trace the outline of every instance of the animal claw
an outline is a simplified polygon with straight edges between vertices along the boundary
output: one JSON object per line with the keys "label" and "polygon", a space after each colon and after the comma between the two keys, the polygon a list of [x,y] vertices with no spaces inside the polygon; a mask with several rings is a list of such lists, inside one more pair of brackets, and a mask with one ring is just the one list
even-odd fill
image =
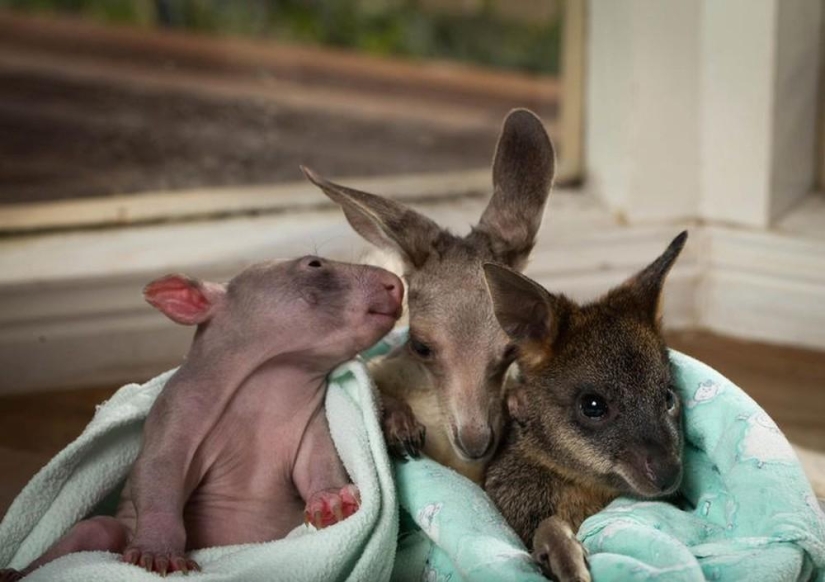
{"label": "animal claw", "polygon": [[169,566],[169,559],[163,556],[160,556],[156,558],[154,566],[155,567],[155,571],[159,573],[162,577],[166,576]]}
{"label": "animal claw", "polygon": [[305,524],[311,524],[318,530],[342,521],[356,512],[360,507],[360,493],[355,485],[351,484],[339,489],[328,489],[317,492],[309,498],[305,511]]}
{"label": "animal claw", "polygon": [[144,569],[149,572],[154,572],[165,578],[169,573],[180,572],[187,574],[191,571],[200,571],[200,567],[194,560],[188,559],[180,555],[174,555],[166,550],[160,553],[145,551],[139,548],[129,548],[121,555],[121,561]]}
{"label": "animal claw", "polygon": [[411,409],[405,402],[394,402],[392,406],[387,407],[382,418],[382,427],[389,450],[393,457],[403,460],[407,458],[418,458],[425,441],[426,427],[418,422]]}
{"label": "animal claw", "polygon": [[173,571],[179,571],[186,575],[188,573],[188,569],[187,560],[182,557],[176,557],[171,559],[171,564],[173,568]]}

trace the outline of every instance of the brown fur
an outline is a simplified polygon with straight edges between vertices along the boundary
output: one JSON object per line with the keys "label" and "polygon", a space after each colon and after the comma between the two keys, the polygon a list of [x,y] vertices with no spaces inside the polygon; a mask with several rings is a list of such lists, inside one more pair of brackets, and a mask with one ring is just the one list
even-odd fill
{"label": "brown fur", "polygon": [[[671,372],[667,351],[658,322],[663,282],[685,241],[687,233],[682,233],[654,263],[595,302],[581,306],[561,295],[553,295],[531,280],[502,266],[486,265],[487,280],[499,322],[518,347],[521,379],[508,401],[513,420],[500,450],[488,466],[484,487],[523,541],[531,547],[547,573],[565,578],[551,564],[576,573],[573,579],[585,579],[584,564],[574,564],[577,559],[552,541],[565,534],[564,526],[576,531],[584,520],[621,494],[655,498],[673,493],[681,478],[682,433],[679,402],[670,388]],[[586,411],[594,395],[608,406],[600,418],[588,417]]]}
{"label": "brown fur", "polygon": [[482,265],[490,260],[522,270],[533,247],[555,171],[553,147],[538,117],[525,110],[515,110],[506,117],[493,162],[493,196],[473,231],[463,238],[446,231],[428,218],[395,201],[334,184],[305,169],[306,176],[342,207],[350,224],[366,240],[401,257],[407,286],[410,324],[410,341],[373,367],[374,378],[382,394],[384,412],[382,423],[390,450],[396,454],[417,456],[423,442],[424,453],[478,481],[497,444],[503,428],[503,381],[513,356],[509,341],[497,323],[484,281]]}

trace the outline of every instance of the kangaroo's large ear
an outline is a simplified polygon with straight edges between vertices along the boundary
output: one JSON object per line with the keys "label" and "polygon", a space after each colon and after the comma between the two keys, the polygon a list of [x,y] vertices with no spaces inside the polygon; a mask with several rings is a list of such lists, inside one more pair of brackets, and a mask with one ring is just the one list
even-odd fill
{"label": "kangaroo's large ear", "polygon": [[477,229],[490,237],[497,260],[520,270],[524,267],[540,227],[546,202],[550,192],[555,171],[555,155],[553,146],[539,118],[527,109],[517,109],[510,112],[505,119],[494,157],[492,170],[494,191],[491,199],[481,218]]}
{"label": "kangaroo's large ear", "polygon": [[186,325],[196,325],[208,321],[225,298],[226,287],[220,284],[205,282],[182,275],[174,274],[162,277],[149,283],[143,290],[145,300],[175,322]]}
{"label": "kangaroo's large ear", "polygon": [[402,204],[382,197],[339,185],[324,179],[306,167],[301,166],[301,170],[310,181],[321,189],[328,197],[341,206],[349,223],[363,238],[380,248],[393,251],[404,260],[408,269],[416,269],[421,267],[430,255],[434,243],[444,232],[435,222]]}
{"label": "kangaroo's large ear", "polygon": [[550,356],[551,347],[558,334],[560,318],[564,316],[567,305],[563,298],[554,296],[533,280],[509,268],[491,263],[484,263],[484,270],[488,291],[492,301],[495,315],[503,330],[518,347],[520,363],[536,366]]}
{"label": "kangaroo's large ear", "polygon": [[629,307],[637,312],[642,320],[658,326],[661,319],[663,286],[666,278],[676,260],[680,254],[686,242],[688,235],[688,231],[683,231],[672,241],[664,252],[653,262],[612,291],[607,297],[614,300],[629,303]]}

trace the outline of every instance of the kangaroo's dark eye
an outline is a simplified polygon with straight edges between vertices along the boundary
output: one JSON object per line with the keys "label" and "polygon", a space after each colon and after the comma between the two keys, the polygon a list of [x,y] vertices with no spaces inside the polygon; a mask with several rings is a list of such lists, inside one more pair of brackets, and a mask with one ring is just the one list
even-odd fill
{"label": "kangaroo's dark eye", "polygon": [[515,358],[517,354],[517,349],[515,345],[511,344],[506,349],[503,356],[503,360],[508,363],[512,362]]}
{"label": "kangaroo's dark eye", "polygon": [[320,261],[316,259],[313,260],[308,263],[309,268],[310,267],[317,268],[320,268],[322,265]]}
{"label": "kangaroo's dark eye", "polygon": [[666,395],[666,405],[668,411],[672,411],[675,407],[677,403],[677,398],[673,390],[669,388]]}
{"label": "kangaroo's dark eye", "polygon": [[410,337],[409,341],[409,345],[414,354],[423,359],[429,359],[432,355],[432,350],[429,346],[418,340],[416,338]]}
{"label": "kangaroo's dark eye", "polygon": [[599,420],[606,416],[608,411],[608,405],[604,398],[597,394],[588,393],[580,397],[579,402],[580,410],[585,417],[595,420]]}

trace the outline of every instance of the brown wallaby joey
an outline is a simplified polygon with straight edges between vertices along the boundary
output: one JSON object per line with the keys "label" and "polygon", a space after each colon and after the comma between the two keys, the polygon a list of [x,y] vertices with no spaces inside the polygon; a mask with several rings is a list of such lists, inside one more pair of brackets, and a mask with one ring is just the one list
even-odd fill
{"label": "brown wallaby joey", "polygon": [[590,580],[583,548],[574,536],[582,521],[622,494],[646,498],[666,496],[675,492],[681,482],[683,438],[680,401],[671,386],[671,368],[660,326],[663,282],[687,240],[687,231],[676,237],[659,259],[595,302],[580,305],[562,295],[552,294],[528,278],[502,266],[487,264],[484,268],[497,319],[515,345],[521,377],[506,399],[512,420],[497,455],[489,462],[484,488],[546,572],[560,580]]}
{"label": "brown wallaby joey", "polygon": [[513,110],[504,121],[492,166],[493,195],[478,224],[465,237],[454,235],[428,218],[398,202],[335,184],[304,168],[305,175],[343,209],[348,222],[366,240],[401,257],[407,286],[410,326],[409,341],[372,367],[373,376],[381,393],[384,409],[382,423],[390,451],[399,456],[417,456],[421,448],[432,458],[478,481],[500,438],[503,424],[503,380],[513,357],[508,338],[497,324],[484,282],[482,263],[492,261],[520,270],[524,268],[538,232],[553,179],[555,162],[553,147],[540,120],[528,110]]}

